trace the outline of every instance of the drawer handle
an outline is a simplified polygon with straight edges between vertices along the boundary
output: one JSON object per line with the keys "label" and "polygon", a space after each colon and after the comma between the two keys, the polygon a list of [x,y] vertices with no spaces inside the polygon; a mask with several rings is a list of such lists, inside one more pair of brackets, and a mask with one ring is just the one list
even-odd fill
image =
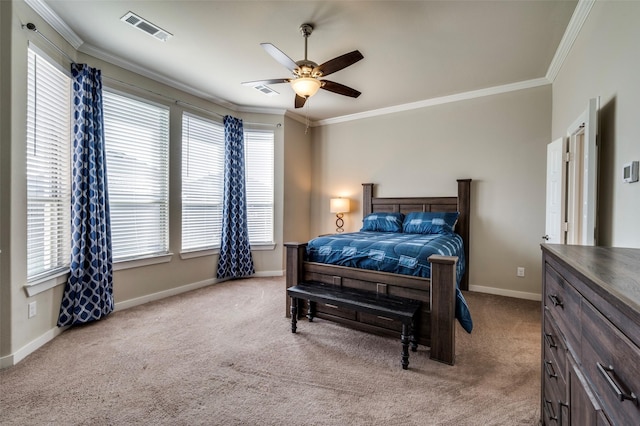
{"label": "drawer handle", "polygon": [[394,321],[394,319],[382,316],[377,316],[377,318],[388,321]]}
{"label": "drawer handle", "polygon": [[563,302],[556,296],[558,295],[550,294],[549,293],[548,297],[551,301],[554,306],[559,306],[563,308]]}
{"label": "drawer handle", "polygon": [[566,403],[561,402],[563,401],[558,401],[559,403],[559,412],[558,419],[557,421],[559,425],[563,425],[563,407],[569,408],[569,405]]}
{"label": "drawer handle", "polygon": [[336,305],[326,303],[325,306],[331,308],[337,309],[339,307]]}
{"label": "drawer handle", "polygon": [[558,377],[555,371],[551,361],[546,360],[544,361],[545,365],[545,370],[549,378],[557,378]]}
{"label": "drawer handle", "polygon": [[623,383],[618,384],[616,380],[615,372],[612,366],[605,367],[597,361],[597,367],[602,376],[606,379],[611,388],[616,394],[619,401],[629,400],[635,402],[637,405],[637,398],[634,393],[629,391],[627,387]]}
{"label": "drawer handle", "polygon": [[545,409],[546,415],[549,419],[557,422],[558,421],[558,417],[553,415],[553,405],[552,401],[546,399],[544,400],[545,404]]}
{"label": "drawer handle", "polygon": [[552,334],[548,333],[544,333],[544,338],[550,348],[557,348],[557,344],[555,342]]}

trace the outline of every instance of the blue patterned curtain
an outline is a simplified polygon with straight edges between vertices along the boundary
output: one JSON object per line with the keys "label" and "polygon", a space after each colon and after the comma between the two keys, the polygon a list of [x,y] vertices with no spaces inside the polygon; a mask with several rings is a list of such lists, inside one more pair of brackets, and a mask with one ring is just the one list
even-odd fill
{"label": "blue patterned curtain", "polygon": [[249,241],[247,222],[244,148],[243,125],[242,120],[229,116],[224,116],[225,140],[225,158],[223,208],[221,246],[217,270],[217,279],[246,277],[255,273]]}
{"label": "blue patterned curtain", "polygon": [[74,134],[72,160],[72,201],[71,211],[72,249],[70,275],[63,295],[58,322],[58,326],[78,324],[99,320],[113,311],[113,281],[111,234],[104,139],[101,71],[91,68],[85,64],[72,64],[71,68],[73,80],[73,130]]}

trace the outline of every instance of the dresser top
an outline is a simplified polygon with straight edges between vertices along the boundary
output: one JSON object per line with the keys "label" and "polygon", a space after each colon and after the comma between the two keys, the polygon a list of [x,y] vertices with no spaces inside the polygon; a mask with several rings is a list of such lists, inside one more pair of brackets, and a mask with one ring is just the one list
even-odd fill
{"label": "dresser top", "polygon": [[595,283],[599,288],[592,288],[604,298],[615,305],[622,304],[636,312],[640,312],[640,249],[566,245],[542,244],[542,251],[556,257],[589,281]]}

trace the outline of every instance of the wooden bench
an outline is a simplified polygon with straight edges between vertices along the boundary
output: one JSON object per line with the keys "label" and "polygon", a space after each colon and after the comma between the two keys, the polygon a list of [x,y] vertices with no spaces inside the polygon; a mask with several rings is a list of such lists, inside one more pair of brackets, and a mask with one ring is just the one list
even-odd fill
{"label": "wooden bench", "polygon": [[287,293],[291,300],[291,332],[296,334],[299,309],[298,300],[308,300],[308,311],[307,318],[311,323],[315,314],[315,303],[318,302],[332,305],[399,321],[403,324],[401,336],[402,350],[401,364],[403,369],[407,369],[409,362],[409,343],[413,352],[417,351],[417,341],[414,336],[416,332],[414,328],[417,323],[415,319],[420,307],[420,301],[410,299],[378,294],[368,291],[314,282],[302,282],[287,289]]}

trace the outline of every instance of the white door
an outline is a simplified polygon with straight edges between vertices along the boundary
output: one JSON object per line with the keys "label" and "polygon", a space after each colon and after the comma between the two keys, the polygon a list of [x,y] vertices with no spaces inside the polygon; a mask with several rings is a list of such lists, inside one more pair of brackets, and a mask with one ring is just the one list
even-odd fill
{"label": "white door", "polygon": [[567,187],[568,191],[567,208],[568,233],[567,240],[568,244],[591,245],[596,245],[598,163],[597,128],[597,112],[599,105],[599,99],[595,98],[590,100],[587,108],[569,128],[567,132],[569,143],[568,147],[570,154],[570,158]]}
{"label": "white door", "polygon": [[582,220],[583,228],[583,245],[597,245],[597,206],[598,184],[598,165],[597,112],[599,105],[599,99],[590,99],[587,113],[588,117],[585,123],[585,134],[583,158],[583,174],[585,181],[583,188],[583,216]]}
{"label": "white door", "polygon": [[590,100],[587,108],[568,129],[566,139],[560,138],[547,146],[546,222],[544,239],[551,243],[583,245],[595,245],[597,232],[597,194],[598,174],[597,113],[599,106],[599,99],[595,98]]}
{"label": "white door", "polygon": [[549,243],[561,244],[565,243],[565,233],[563,229],[564,215],[564,199],[565,163],[564,158],[566,150],[563,137],[547,145],[547,163],[546,186],[546,222],[544,239]]}

